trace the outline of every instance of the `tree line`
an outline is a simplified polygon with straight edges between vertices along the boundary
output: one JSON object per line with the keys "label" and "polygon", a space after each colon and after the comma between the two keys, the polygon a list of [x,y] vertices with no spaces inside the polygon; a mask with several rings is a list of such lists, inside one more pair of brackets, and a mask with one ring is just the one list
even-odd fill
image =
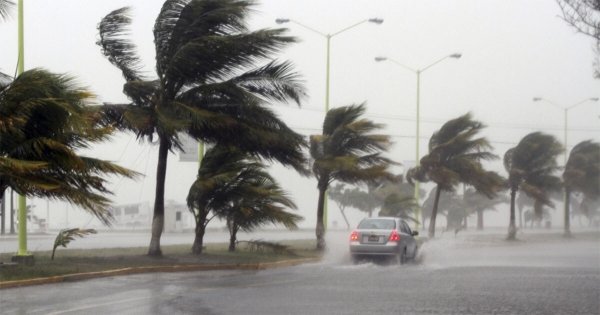
{"label": "tree line", "polygon": [[[291,198],[267,171],[266,164],[277,162],[305,176],[315,176],[318,190],[316,234],[318,250],[325,249],[324,204],[332,183],[366,184],[373,189],[367,194],[384,196],[383,214],[412,218],[416,202],[399,192],[385,193],[386,183],[399,183],[403,177],[390,171],[396,163],[384,155],[391,145],[390,136],[379,133],[383,126],[365,118],[366,103],[333,108],[326,113],[321,134],[306,139],[287,126],[268,106],[274,103],[288,102],[300,105],[306,95],[304,84],[291,62],[274,60],[272,56],[297,40],[283,28],[250,30],[246,23],[255,3],[245,0],[166,0],[160,10],[153,29],[156,54],[154,74],[143,73],[135,45],[128,36],[131,20],[129,7],[111,11],[98,24],[100,50],[107,60],[121,71],[124,80],[123,91],[129,101],[125,103],[98,104],[90,92],[76,84],[73,78],[39,69],[28,70],[15,78],[3,74],[0,78],[0,196],[9,187],[24,195],[64,200],[79,205],[107,224],[111,222],[106,176],[114,174],[135,179],[139,174],[110,162],[81,155],[78,151],[105,140],[115,131],[133,132],[140,141],[159,142],[151,238],[147,255],[162,256],[160,241],[164,225],[164,201],[168,154],[182,150],[180,137],[184,134],[213,146],[202,161],[195,181],[190,188],[186,203],[196,219],[196,235],[191,252],[200,255],[206,226],[214,217],[224,219],[230,232],[230,249],[234,251],[237,232],[269,223],[279,223],[294,229],[301,217],[289,211],[296,208]],[[573,148],[561,179],[555,157],[564,150],[554,137],[538,132],[528,135],[503,156],[507,177],[485,169],[482,162],[497,159],[488,140],[480,134],[485,126],[467,113],[444,124],[429,140],[429,153],[404,175],[410,184],[416,181],[435,183],[436,189],[429,221],[429,236],[434,238],[441,191],[454,191],[459,184],[465,184],[487,198],[494,198],[508,189],[511,200],[509,239],[515,239],[515,196],[520,190],[542,204],[551,205],[548,193],[564,187],[567,196],[576,191],[597,199],[600,152],[598,142],[584,141]],[[5,17],[11,2],[0,0],[0,18]],[[565,233],[571,231],[566,220]]]}

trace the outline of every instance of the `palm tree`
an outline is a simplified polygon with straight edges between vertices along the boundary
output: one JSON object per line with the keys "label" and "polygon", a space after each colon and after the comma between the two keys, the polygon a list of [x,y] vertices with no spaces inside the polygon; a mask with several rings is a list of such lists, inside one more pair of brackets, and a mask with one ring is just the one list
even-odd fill
{"label": "palm tree", "polygon": [[492,148],[487,139],[483,137],[475,138],[484,127],[481,122],[473,120],[470,113],[444,123],[440,129],[431,136],[429,143],[429,154],[420,159],[420,165],[407,171],[407,179],[423,182],[432,181],[436,183],[436,193],[429,225],[429,237],[435,237],[435,225],[441,190],[452,192],[459,183],[463,183],[473,186],[476,190],[490,198],[494,197],[501,187],[504,180],[497,173],[485,170],[481,164],[481,160],[489,160],[497,158],[494,154],[488,151]]}
{"label": "palm tree", "polygon": [[0,83],[0,197],[8,187],[24,195],[61,199],[81,206],[107,224],[111,218],[108,209],[110,202],[104,195],[111,192],[106,187],[105,175],[120,175],[132,178],[137,174],[112,163],[78,154],[77,151],[89,148],[91,144],[106,140],[113,131],[112,128],[99,126],[100,113],[86,105],[92,100],[92,94],[76,85],[73,78],[63,75],[57,75],[37,68],[23,73],[12,82]]}
{"label": "palm tree", "polygon": [[415,198],[411,195],[401,195],[397,193],[392,193],[387,195],[383,201],[383,205],[381,207],[381,211],[379,212],[379,216],[391,216],[398,217],[416,222],[418,222],[418,218],[415,218],[412,213],[416,206]]}
{"label": "palm tree", "polygon": [[231,234],[230,248],[233,250],[235,246],[236,234],[239,229],[250,230],[265,223],[281,223],[290,228],[295,228],[300,217],[284,211],[284,207],[295,208],[295,204],[287,196],[271,176],[265,172],[264,167],[261,163],[235,148],[217,145],[207,151],[201,163],[196,181],[192,184],[187,199],[188,206],[196,219],[196,230],[192,253],[197,254],[202,254],[203,238],[207,225],[213,218],[218,217],[227,219]]}
{"label": "palm tree", "polygon": [[345,222],[348,230],[350,229],[350,224],[345,213],[346,207],[352,206],[351,199],[351,190],[346,188],[343,184],[337,184],[329,190],[329,197],[336,203]]}
{"label": "palm tree", "polygon": [[264,169],[264,165],[252,163],[249,163],[238,177],[239,184],[228,195],[230,201],[229,206],[218,215],[226,219],[230,234],[229,251],[234,251],[237,239],[237,233],[240,229],[244,231],[249,232],[262,225],[270,223],[275,224],[281,224],[290,229],[297,229],[297,223],[303,217],[286,211],[286,208],[296,209],[296,206],[280,186]]}
{"label": "palm tree", "polygon": [[565,211],[564,216],[565,220],[565,224],[564,228],[566,237],[570,235],[570,198],[571,192],[580,192],[590,199],[597,199],[600,195],[600,144],[590,140],[579,142],[572,150],[567,162],[562,176],[564,181],[565,197]]}
{"label": "palm tree", "polygon": [[468,208],[477,213],[477,230],[484,230],[484,211],[489,210],[494,210],[494,206],[504,203],[508,203],[509,199],[503,195],[499,195],[494,198],[488,198],[484,195],[478,192],[472,188],[468,188],[465,192],[463,197],[464,205]]}
{"label": "palm tree", "polygon": [[527,135],[519,142],[517,146],[508,150],[504,156],[504,166],[508,173],[508,184],[510,191],[511,200],[509,229],[507,240],[516,240],[515,210],[515,198],[518,190],[524,191],[528,196],[545,205],[552,205],[549,195],[551,191],[559,189],[561,185],[560,177],[552,175],[560,169],[557,165],[556,158],[563,150],[561,145],[553,136],[544,134],[539,132],[535,132]]}
{"label": "palm tree", "polygon": [[322,135],[311,135],[310,140],[310,152],[313,159],[313,172],[317,179],[319,194],[318,200],[316,233],[317,241],[317,249],[321,250],[325,248],[323,215],[324,211],[325,194],[330,184],[334,181],[338,181],[353,184],[375,182],[384,179],[394,179],[393,175],[388,170],[389,166],[394,163],[380,154],[386,151],[390,144],[389,136],[371,133],[383,127],[367,119],[361,118],[365,111],[365,104],[335,108],[328,111],[324,121]]}
{"label": "palm tree", "polygon": [[125,79],[124,92],[131,100],[131,104],[116,104],[104,106],[108,121],[123,129],[135,132],[140,139],[158,139],[159,147],[152,233],[148,255],[161,255],[160,240],[164,224],[164,207],[165,179],[168,153],[181,149],[179,134],[186,133],[196,140],[233,146],[253,155],[258,155],[268,160],[276,160],[305,174],[305,158],[301,150],[306,144],[304,138],[290,129],[271,111],[264,106],[268,102],[299,101],[304,95],[304,89],[290,63],[271,61],[270,56],[296,40],[292,37],[284,36],[285,29],[265,29],[249,32],[245,22],[254,4],[251,0],[166,0],[158,16],[154,28],[154,39],[156,51],[156,78],[148,79],[139,72],[140,59],[135,55],[135,46],[125,38],[130,21],[128,8],[118,9],[107,15],[99,24],[100,45],[108,60],[121,70]]}

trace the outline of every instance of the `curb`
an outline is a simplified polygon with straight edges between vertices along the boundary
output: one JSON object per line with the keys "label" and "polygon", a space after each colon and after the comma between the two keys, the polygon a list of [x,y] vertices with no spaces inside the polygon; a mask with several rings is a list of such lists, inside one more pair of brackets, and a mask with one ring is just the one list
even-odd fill
{"label": "curb", "polygon": [[222,270],[262,270],[294,266],[307,263],[318,262],[321,258],[304,258],[300,259],[295,259],[264,263],[242,264],[215,264],[193,265],[154,266],[132,267],[104,271],[81,273],[23,280],[5,281],[0,283],[0,289],[14,288],[18,287],[66,282],[77,281],[104,277],[119,276],[145,273],[164,272],[182,272],[199,271]]}

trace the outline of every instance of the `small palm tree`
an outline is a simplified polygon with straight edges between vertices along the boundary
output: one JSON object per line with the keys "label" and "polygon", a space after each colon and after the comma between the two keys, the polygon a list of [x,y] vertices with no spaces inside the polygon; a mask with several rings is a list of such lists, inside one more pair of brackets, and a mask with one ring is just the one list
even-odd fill
{"label": "small palm tree", "polygon": [[237,239],[237,233],[240,229],[247,232],[251,231],[258,227],[268,223],[284,225],[287,229],[297,229],[297,224],[303,217],[286,211],[287,208],[296,210],[296,206],[279,185],[264,169],[264,165],[257,165],[251,162],[245,168],[238,177],[239,184],[230,192],[229,197],[231,201],[229,205],[219,216],[226,219],[230,234],[230,238],[229,251],[234,251]]}
{"label": "small palm tree", "polygon": [[208,223],[216,216],[227,220],[231,235],[230,249],[234,251],[237,231],[240,229],[248,231],[266,223],[280,223],[289,228],[295,228],[300,217],[285,211],[285,207],[295,209],[295,205],[269,174],[265,172],[264,165],[242,152],[231,147],[215,146],[207,151],[199,169],[196,181],[192,184],[187,198],[188,206],[196,218],[196,233],[192,253],[197,254],[202,254],[203,237]]}
{"label": "small palm tree", "polygon": [[484,230],[484,212],[487,210],[494,210],[494,207],[497,205],[510,202],[506,196],[502,195],[498,195],[494,198],[488,198],[484,195],[478,192],[472,188],[468,188],[465,192],[463,196],[464,205],[469,209],[477,213],[477,230]]}
{"label": "small palm tree", "polygon": [[330,198],[336,203],[345,222],[348,230],[350,229],[350,224],[347,218],[345,211],[347,207],[352,206],[351,199],[350,189],[348,189],[342,184],[337,184],[331,188],[328,193]]}
{"label": "small palm tree", "polygon": [[447,122],[436,132],[432,136],[429,142],[429,154],[420,159],[420,166],[410,169],[407,173],[407,179],[425,182],[432,181],[436,183],[436,193],[429,225],[429,237],[435,237],[435,225],[441,190],[452,192],[459,183],[464,183],[472,186],[478,191],[490,198],[494,197],[501,188],[503,183],[503,178],[494,172],[485,170],[480,161],[495,159],[496,155],[488,151],[492,148],[487,139],[483,137],[475,138],[484,127],[481,122],[473,120],[470,113]]}
{"label": "small palm tree", "polygon": [[208,223],[221,212],[224,212],[229,205],[230,192],[238,182],[236,180],[239,175],[243,170],[245,165],[243,162],[246,157],[242,152],[225,147],[217,145],[208,150],[202,160],[198,172],[197,178],[190,188],[187,198],[188,209],[194,214],[196,223],[195,232],[195,237],[192,249],[193,254],[202,254],[203,239]]}
{"label": "small palm tree", "polygon": [[389,166],[394,163],[380,154],[387,150],[390,144],[389,136],[371,133],[383,127],[367,119],[361,118],[365,111],[365,104],[341,107],[329,110],[326,115],[323,126],[323,134],[310,136],[310,152],[313,159],[313,172],[317,179],[319,193],[317,211],[317,224],[316,228],[317,244],[317,249],[322,250],[326,247],[324,237],[325,232],[323,220],[325,196],[329,185],[334,181],[338,181],[353,184],[375,182],[385,179],[393,180],[394,176],[388,170]]}
{"label": "small palm tree", "polygon": [[600,144],[590,140],[579,142],[573,149],[570,154],[562,176],[564,181],[565,199],[565,211],[564,216],[565,220],[565,224],[564,228],[566,237],[570,235],[570,196],[572,192],[580,192],[590,199],[597,199],[600,195]]}
{"label": "small palm tree", "polygon": [[549,195],[550,192],[560,189],[561,185],[561,181],[559,177],[554,175],[559,169],[555,158],[563,151],[562,146],[553,136],[544,134],[539,132],[535,132],[527,135],[519,142],[517,146],[508,150],[504,156],[504,166],[509,175],[508,178],[508,184],[510,191],[511,200],[509,229],[507,239],[512,240],[516,239],[515,207],[515,199],[517,191],[522,190],[530,197],[539,202],[545,205],[552,205]]}
{"label": "small palm tree", "polygon": [[79,205],[106,223],[110,222],[109,199],[104,195],[111,192],[106,188],[106,181],[103,176],[115,174],[134,178],[136,173],[109,162],[81,155],[77,151],[89,148],[91,144],[106,140],[113,131],[111,127],[100,127],[99,122],[100,114],[88,105],[92,98],[92,94],[76,85],[73,78],[63,75],[57,75],[41,69],[33,69],[23,73],[13,81],[0,85],[0,196],[9,187],[23,195],[61,199]]}
{"label": "small palm tree", "polygon": [[305,158],[301,151],[306,145],[304,138],[287,127],[265,104],[270,101],[278,102],[291,101],[298,103],[305,93],[301,82],[289,63],[270,60],[271,56],[296,40],[292,37],[284,36],[285,29],[264,29],[250,32],[245,23],[255,2],[248,0],[165,0],[154,27],[154,40],[156,51],[156,78],[147,78],[139,72],[140,60],[135,53],[135,46],[125,38],[130,21],[128,8],[114,10],[99,23],[100,45],[108,60],[121,70],[126,81],[123,91],[132,100],[130,104],[106,105],[107,122],[135,132],[140,139],[158,139],[159,149],[152,233],[148,255],[161,255],[160,240],[164,224],[164,200],[168,152],[182,150],[179,135],[185,133],[197,140],[237,147],[241,150],[271,160],[275,160],[305,173]]}

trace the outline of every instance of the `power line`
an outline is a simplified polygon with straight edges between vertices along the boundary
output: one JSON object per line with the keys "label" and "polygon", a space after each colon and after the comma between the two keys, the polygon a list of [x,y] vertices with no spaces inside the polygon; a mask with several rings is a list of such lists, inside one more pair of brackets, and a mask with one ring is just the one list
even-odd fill
{"label": "power line", "polygon": [[[521,124],[504,122],[495,122],[487,125],[488,128],[501,129],[516,129],[536,131],[538,130],[555,131],[563,131],[564,127],[554,125],[538,126],[533,126],[525,124]],[[367,117],[410,122],[416,122],[415,117],[411,116],[394,115],[390,114],[366,113],[365,116]],[[448,121],[450,119],[421,118],[419,122],[429,124],[442,124]],[[283,108],[311,112],[316,112],[324,115],[324,110],[312,108],[285,107]],[[567,131],[590,132],[596,132],[600,133],[600,129],[590,128],[568,128]]]}

